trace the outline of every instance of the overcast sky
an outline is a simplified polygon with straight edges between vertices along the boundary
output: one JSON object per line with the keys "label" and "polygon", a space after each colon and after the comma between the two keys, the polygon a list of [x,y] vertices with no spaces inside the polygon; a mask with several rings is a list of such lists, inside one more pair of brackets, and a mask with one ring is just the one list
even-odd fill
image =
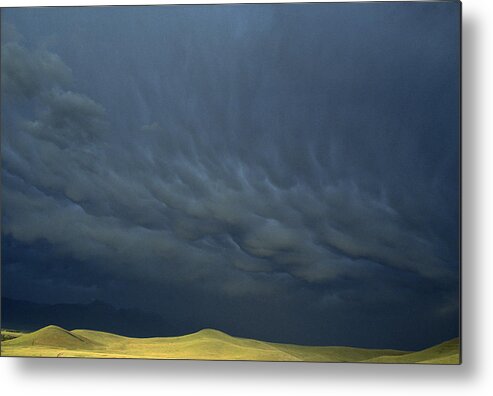
{"label": "overcast sky", "polygon": [[132,307],[162,315],[186,333],[210,326],[234,335],[291,343],[376,347],[421,348],[459,335],[459,4],[455,2],[401,3],[13,9],[2,9],[2,296],[41,303],[87,303],[97,299],[122,308]]}

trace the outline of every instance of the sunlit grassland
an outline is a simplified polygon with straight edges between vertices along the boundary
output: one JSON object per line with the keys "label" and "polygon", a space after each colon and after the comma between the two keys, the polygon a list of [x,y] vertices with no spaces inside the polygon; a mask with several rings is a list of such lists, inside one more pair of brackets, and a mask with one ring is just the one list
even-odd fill
{"label": "sunlit grassland", "polygon": [[386,349],[369,349],[334,346],[306,346],[274,343],[235,337],[216,330],[206,329],[192,334],[176,337],[132,338],[91,330],[75,330],[69,331],[56,326],[48,326],[35,332],[22,334],[14,331],[2,330],[1,356],[115,358],[172,359],[227,360],[290,361],[325,362],[363,362],[388,363],[459,364],[459,339],[454,339],[418,352],[411,352]]}

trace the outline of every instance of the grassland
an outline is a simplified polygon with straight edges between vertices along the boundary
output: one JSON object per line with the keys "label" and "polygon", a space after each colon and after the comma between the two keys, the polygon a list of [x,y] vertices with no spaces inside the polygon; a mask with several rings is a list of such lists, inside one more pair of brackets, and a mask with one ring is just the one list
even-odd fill
{"label": "grassland", "polygon": [[18,332],[2,330],[1,356],[60,357],[111,358],[176,359],[219,360],[297,361],[322,362],[363,362],[388,363],[459,364],[459,339],[454,339],[418,352],[410,352],[386,349],[367,349],[347,347],[316,346],[305,346],[273,343],[235,337],[216,330],[208,329],[180,337],[132,338],[91,330],[75,330],[69,331],[56,326],[48,326],[35,332],[22,334]]}

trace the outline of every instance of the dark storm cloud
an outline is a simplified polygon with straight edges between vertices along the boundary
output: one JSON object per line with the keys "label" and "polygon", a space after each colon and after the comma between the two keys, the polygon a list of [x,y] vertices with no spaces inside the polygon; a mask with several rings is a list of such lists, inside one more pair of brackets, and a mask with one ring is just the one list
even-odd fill
{"label": "dark storm cloud", "polygon": [[[27,299],[30,277],[38,282],[56,273],[61,297],[88,296],[88,290],[119,304],[159,307],[158,301],[181,289],[188,293],[177,306],[189,309],[199,300],[233,299],[246,312],[262,298],[270,308],[292,306],[292,317],[307,315],[310,329],[323,326],[324,317],[347,310],[348,317],[366,309],[390,320],[413,309],[421,306],[420,317],[450,323],[457,313],[458,262],[456,232],[458,224],[457,169],[457,43],[452,6],[411,5],[412,18],[398,6],[319,6],[316,13],[309,7],[177,7],[157,9],[157,14],[145,9],[104,9],[9,11],[1,17],[24,27],[23,38],[9,25],[2,47],[2,93],[8,114],[2,117],[3,205],[3,235],[27,246],[47,242],[54,261],[74,262],[73,274],[91,273],[94,281],[78,286],[76,277],[49,269],[43,275],[34,267],[47,268],[43,261],[22,259],[22,271],[13,273],[14,264],[7,263],[5,272],[25,285]],[[107,296],[100,279],[111,279],[122,285]],[[36,38],[48,34],[66,39],[51,46]],[[298,338],[307,342],[330,342],[320,334]],[[343,328],[331,331],[345,341]],[[45,23],[27,24],[34,16]],[[79,27],[72,33],[69,21]],[[428,339],[439,338],[442,329]]]}
{"label": "dark storm cloud", "polygon": [[1,64],[2,72],[2,88],[7,93],[15,95],[21,95],[27,98],[31,98],[38,94],[45,88],[58,84],[63,85],[70,81],[71,75],[71,70],[61,60],[56,54],[40,49],[33,51],[29,50],[15,42],[7,42],[2,44],[2,60]]}

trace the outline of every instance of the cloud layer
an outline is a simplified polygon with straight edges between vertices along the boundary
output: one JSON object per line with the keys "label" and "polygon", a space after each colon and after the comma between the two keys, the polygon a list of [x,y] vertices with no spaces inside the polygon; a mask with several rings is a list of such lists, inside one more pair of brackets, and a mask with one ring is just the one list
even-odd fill
{"label": "cloud layer", "polygon": [[[457,43],[453,41],[438,52],[436,45],[456,27],[452,22],[438,30],[430,19],[418,26],[395,6],[394,21],[384,25],[399,34],[393,39],[372,24],[388,15],[373,8],[347,36],[338,17],[348,15],[348,8],[319,8],[336,26],[328,24],[309,6],[298,13],[288,7],[265,7],[261,18],[257,7],[179,7],[160,13],[166,23],[158,28],[151,14],[138,10],[132,23],[123,9],[114,11],[115,33],[104,30],[106,42],[113,43],[114,58],[103,58],[104,45],[90,40],[91,23],[109,10],[72,12],[71,19],[88,18],[86,31],[80,32],[81,56],[59,45],[67,60],[49,48],[18,34],[2,35],[2,89],[3,239],[20,244],[18,259],[4,263],[5,274],[27,286],[57,274],[61,292],[53,299],[105,298],[115,304],[163,309],[163,299],[180,290],[191,297],[180,302],[195,326],[201,325],[197,299],[234,301],[241,309],[254,311],[260,300],[272,307],[292,303],[291,315],[313,315],[337,316],[375,309],[382,318],[406,311],[451,323],[457,313],[458,250],[457,243],[458,209],[458,125],[448,112],[457,110],[457,71],[450,65]],[[40,243],[51,263],[25,259],[23,251]],[[30,16],[12,11],[2,18],[23,24]],[[12,285],[5,288],[20,297],[35,298],[27,292]],[[132,25],[144,19],[149,27],[133,34]],[[86,293],[74,273],[89,276]],[[99,69],[105,83],[94,73],[94,85],[84,77]],[[128,36],[123,45],[111,35],[123,32]],[[300,341],[311,342],[326,340],[319,334]],[[451,13],[448,7],[435,9],[435,15]],[[294,26],[313,26],[312,30],[290,29]],[[50,269],[40,276],[36,265]],[[266,319],[259,326],[276,327]],[[58,10],[48,17],[61,19]],[[415,8],[417,17],[426,8]],[[402,319],[395,319],[397,333]]]}

